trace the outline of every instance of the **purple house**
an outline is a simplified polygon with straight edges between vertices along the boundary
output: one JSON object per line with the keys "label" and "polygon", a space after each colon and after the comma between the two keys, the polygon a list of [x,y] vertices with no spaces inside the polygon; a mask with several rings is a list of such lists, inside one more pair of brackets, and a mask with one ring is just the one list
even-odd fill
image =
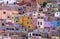
{"label": "purple house", "polygon": [[14,24],[14,27],[19,28],[23,27],[22,26],[21,24]]}
{"label": "purple house", "polygon": [[54,24],[51,23],[53,22],[47,21],[44,22],[44,27],[47,28],[54,28]]}
{"label": "purple house", "polygon": [[48,17],[46,17],[45,16],[44,21],[48,21]]}
{"label": "purple house", "polygon": [[11,22],[6,23],[10,26],[14,24]]}

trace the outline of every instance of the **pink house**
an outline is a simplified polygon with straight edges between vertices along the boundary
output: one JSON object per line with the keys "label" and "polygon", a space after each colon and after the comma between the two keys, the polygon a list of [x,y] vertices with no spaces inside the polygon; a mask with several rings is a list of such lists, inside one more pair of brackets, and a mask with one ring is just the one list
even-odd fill
{"label": "pink house", "polygon": [[18,12],[16,8],[17,7],[12,7],[6,6],[2,6],[0,10],[0,19],[10,19],[10,16],[13,14],[18,14]]}
{"label": "pink house", "polygon": [[37,26],[37,18],[32,18],[32,22],[33,26]]}

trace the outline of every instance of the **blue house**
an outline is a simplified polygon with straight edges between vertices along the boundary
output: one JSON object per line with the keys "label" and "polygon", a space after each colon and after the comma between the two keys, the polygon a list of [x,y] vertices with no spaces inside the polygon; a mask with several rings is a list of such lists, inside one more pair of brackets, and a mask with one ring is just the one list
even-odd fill
{"label": "blue house", "polygon": [[50,22],[55,25],[53,26],[56,27],[60,26],[60,21],[54,21]]}

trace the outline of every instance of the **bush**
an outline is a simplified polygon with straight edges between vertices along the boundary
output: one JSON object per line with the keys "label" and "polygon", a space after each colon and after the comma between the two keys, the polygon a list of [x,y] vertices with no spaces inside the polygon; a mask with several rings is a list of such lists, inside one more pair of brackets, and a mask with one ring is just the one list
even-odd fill
{"label": "bush", "polygon": [[43,2],[43,7],[46,7],[47,3],[48,2]]}

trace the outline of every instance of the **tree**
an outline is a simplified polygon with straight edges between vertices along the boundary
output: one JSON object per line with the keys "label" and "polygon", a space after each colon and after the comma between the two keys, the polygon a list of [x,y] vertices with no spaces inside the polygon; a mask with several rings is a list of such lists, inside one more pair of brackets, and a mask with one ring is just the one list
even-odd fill
{"label": "tree", "polygon": [[47,3],[48,2],[43,2],[43,7],[46,7]]}

